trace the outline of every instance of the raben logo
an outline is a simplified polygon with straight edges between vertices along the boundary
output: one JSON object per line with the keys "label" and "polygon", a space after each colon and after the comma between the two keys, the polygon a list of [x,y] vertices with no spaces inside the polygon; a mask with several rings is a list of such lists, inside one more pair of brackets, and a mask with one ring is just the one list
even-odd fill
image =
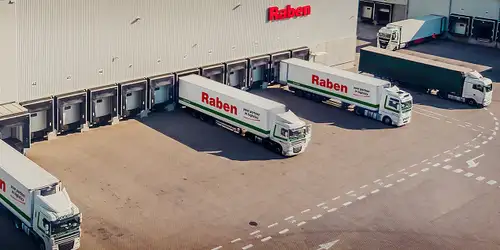
{"label": "raben logo", "polygon": [[0,190],[3,190],[1,191],[6,192],[6,186],[5,182],[1,179],[0,180]]}
{"label": "raben logo", "polygon": [[205,103],[213,107],[231,114],[238,115],[238,109],[235,105],[231,105],[220,100],[219,97],[214,98],[209,96],[209,94],[205,92],[201,92],[201,102]]}

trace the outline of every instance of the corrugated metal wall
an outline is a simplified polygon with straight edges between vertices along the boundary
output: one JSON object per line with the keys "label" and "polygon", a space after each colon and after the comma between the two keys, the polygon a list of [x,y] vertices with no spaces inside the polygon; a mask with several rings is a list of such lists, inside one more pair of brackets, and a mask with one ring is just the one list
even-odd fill
{"label": "corrugated metal wall", "polygon": [[478,17],[496,20],[500,20],[500,0],[476,0],[472,1],[468,0],[452,0],[451,13],[465,15],[474,17]]}
{"label": "corrugated metal wall", "polygon": [[[17,32],[17,65],[18,101],[29,100],[54,94],[61,93],[164,73],[303,46],[309,46],[314,50],[323,50],[329,54],[320,60],[331,65],[353,61],[356,36],[356,21],[358,1],[346,0],[202,0],[17,0],[16,4]],[[270,23],[266,21],[268,7],[272,5],[283,7],[287,4],[294,6],[311,4],[313,13],[307,17]],[[2,95],[2,99],[11,97]],[[9,83],[2,82],[2,87]]]}
{"label": "corrugated metal wall", "polygon": [[0,78],[0,103],[3,103],[11,101],[18,97],[18,88],[16,82],[16,30],[15,5],[11,4],[8,4],[8,1],[0,1]]}
{"label": "corrugated metal wall", "polygon": [[408,11],[408,18],[412,18],[430,14],[434,14],[438,15],[447,16],[449,15],[450,3],[451,0],[409,0]]}

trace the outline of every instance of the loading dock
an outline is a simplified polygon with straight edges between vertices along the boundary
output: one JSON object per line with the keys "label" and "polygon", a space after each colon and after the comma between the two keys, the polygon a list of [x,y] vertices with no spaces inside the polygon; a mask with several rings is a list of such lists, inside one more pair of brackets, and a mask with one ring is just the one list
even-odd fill
{"label": "loading dock", "polygon": [[377,25],[385,25],[392,22],[392,13],[393,5],[391,4],[387,4],[383,3],[375,2],[374,13],[374,24]]}
{"label": "loading dock", "polygon": [[468,37],[470,34],[470,28],[472,24],[472,18],[473,17],[456,14],[450,14],[449,19],[449,29],[448,29],[450,34],[460,37]]}
{"label": "loading dock", "polygon": [[226,67],[226,84],[233,87],[245,90],[249,89],[249,85],[247,79],[248,61],[246,60],[240,60],[236,61],[225,63]]}
{"label": "loading dock", "polygon": [[149,93],[149,106],[148,108],[152,111],[170,110],[173,109],[174,99],[174,88],[175,78],[174,74],[168,74],[161,76],[153,77],[149,79],[149,87],[148,85]]}
{"label": "loading dock", "polygon": [[359,1],[359,6],[358,15],[360,19],[360,21],[365,22],[373,22],[374,17],[374,13],[375,5],[373,2]]}
{"label": "loading dock", "polygon": [[201,74],[199,67],[198,69],[193,69],[177,72],[175,75],[174,93],[174,101],[177,101],[178,99],[178,91],[179,93],[178,84],[179,78],[185,76],[192,74],[202,75]]}
{"label": "loading dock", "polygon": [[142,117],[146,115],[147,83],[147,79],[142,79],[140,80],[132,81],[118,84],[119,88],[118,87],[119,93],[120,111],[119,115],[121,119],[130,118],[139,115]]}
{"label": "loading dock", "polygon": [[270,81],[269,75],[270,71],[270,63],[271,59],[270,55],[265,55],[263,56],[254,57],[248,59],[249,65],[249,84],[250,88],[266,88]]}
{"label": "loading dock", "polygon": [[50,139],[55,137],[54,128],[54,100],[52,97],[48,97],[35,100],[28,102],[21,103],[22,106],[27,109],[30,115],[30,130],[31,142],[37,141],[45,139]]}
{"label": "loading dock", "polygon": [[118,122],[118,85],[113,85],[111,86],[107,86],[89,89],[88,92],[88,102],[89,106],[88,108],[89,126],[93,127],[96,126],[112,124]]}
{"label": "loading dock", "polygon": [[30,133],[30,118],[28,109],[25,108],[17,103],[13,102],[8,103],[0,104],[0,135],[1,139],[14,148],[20,152],[25,153],[29,149],[31,144]]}
{"label": "loading dock", "polygon": [[80,130],[81,131],[87,130],[88,128],[86,116],[87,116],[87,91],[77,91],[69,93],[58,95],[54,97],[55,104],[56,110],[55,114],[56,116],[55,121],[57,121],[56,128],[57,134],[61,134]]}
{"label": "loading dock", "polygon": [[310,53],[310,52],[309,48],[305,47],[304,47],[296,49],[292,50],[291,49],[292,57],[294,58],[298,58],[304,60],[309,61]]}
{"label": "loading dock", "polygon": [[280,61],[291,58],[291,52],[289,51],[285,51],[283,52],[279,52],[271,55],[271,64],[270,75],[271,83],[274,84],[279,82],[279,75]]}
{"label": "loading dock", "polygon": [[205,77],[224,84],[225,82],[226,77],[225,72],[225,68],[224,64],[216,64],[218,65],[213,65],[201,68],[201,75]]}
{"label": "loading dock", "polygon": [[495,38],[497,26],[497,21],[495,20],[475,17],[474,19],[473,17],[471,32],[471,37],[474,38],[479,41],[488,43],[495,42],[496,36]]}

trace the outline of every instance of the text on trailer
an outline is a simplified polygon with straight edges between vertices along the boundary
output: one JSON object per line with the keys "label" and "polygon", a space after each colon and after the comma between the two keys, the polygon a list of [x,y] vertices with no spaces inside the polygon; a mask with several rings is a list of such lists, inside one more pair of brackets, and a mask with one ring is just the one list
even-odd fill
{"label": "text on trailer", "polygon": [[233,105],[231,105],[227,103],[222,102],[219,98],[219,97],[214,98],[210,97],[208,93],[204,92],[202,92],[201,97],[201,101],[213,107],[235,115],[237,115],[238,111],[237,107]]}
{"label": "text on trailer", "polygon": [[333,90],[345,93],[347,94],[348,90],[348,87],[345,85],[340,84],[331,82],[328,78],[325,80],[316,75],[312,75],[312,84],[316,85]]}

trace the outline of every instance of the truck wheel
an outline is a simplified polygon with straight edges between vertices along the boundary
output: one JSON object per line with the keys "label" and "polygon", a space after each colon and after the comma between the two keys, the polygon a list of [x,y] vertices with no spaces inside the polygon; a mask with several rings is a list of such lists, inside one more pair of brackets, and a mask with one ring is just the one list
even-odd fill
{"label": "truck wheel", "polygon": [[294,94],[299,97],[303,97],[304,95],[303,91],[299,89],[294,89]]}
{"label": "truck wheel", "polygon": [[383,123],[387,125],[392,125],[392,121],[391,118],[390,118],[387,116],[386,115],[383,119]]}
{"label": "truck wheel", "polygon": [[362,116],[363,114],[362,110],[360,108],[356,107],[354,109],[356,115]]}
{"label": "truck wheel", "polygon": [[477,104],[475,100],[473,99],[469,99],[466,101],[468,105],[473,106],[477,106]]}
{"label": "truck wheel", "polygon": [[281,154],[279,155],[284,155],[283,152],[281,145],[277,144],[274,146],[274,148],[276,153]]}
{"label": "truck wheel", "polygon": [[45,245],[43,242],[39,242],[38,247],[39,250],[46,250]]}

